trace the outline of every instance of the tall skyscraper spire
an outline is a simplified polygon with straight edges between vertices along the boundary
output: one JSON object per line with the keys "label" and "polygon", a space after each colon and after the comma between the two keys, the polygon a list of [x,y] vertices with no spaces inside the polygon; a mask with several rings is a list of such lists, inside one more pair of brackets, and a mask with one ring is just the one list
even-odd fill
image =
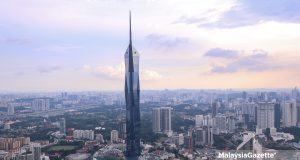
{"label": "tall skyscraper spire", "polygon": [[129,11],[129,33],[130,41],[129,42],[131,46],[132,44],[132,37],[131,24],[131,11]]}
{"label": "tall skyscraper spire", "polygon": [[125,88],[126,110],[126,159],[129,160],[137,160],[140,155],[141,151],[140,144],[140,110],[139,106],[140,96],[139,71],[139,54],[134,48],[132,44],[131,18],[131,12],[129,12],[129,36],[130,42],[124,57],[125,57]]}

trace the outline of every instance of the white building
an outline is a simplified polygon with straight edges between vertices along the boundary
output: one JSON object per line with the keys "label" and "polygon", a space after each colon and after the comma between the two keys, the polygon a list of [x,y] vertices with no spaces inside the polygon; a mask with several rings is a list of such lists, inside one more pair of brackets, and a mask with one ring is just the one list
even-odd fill
{"label": "white building", "polygon": [[111,133],[111,143],[118,143],[119,141],[118,135],[118,131],[116,130],[112,130]]}
{"label": "white building", "polygon": [[257,112],[257,128],[259,129],[274,128],[275,119],[274,110],[275,105],[274,103],[260,102],[262,103],[258,103]]}
{"label": "white building", "polygon": [[50,100],[47,98],[39,98],[37,99],[33,99],[32,104],[32,109],[35,111],[46,111],[50,109]]}
{"label": "white building", "polygon": [[195,118],[195,127],[199,128],[197,127],[203,127],[204,118],[203,115],[196,115]]}
{"label": "white building", "polygon": [[73,138],[76,139],[83,139],[94,140],[94,131],[92,130],[74,130],[73,133]]}

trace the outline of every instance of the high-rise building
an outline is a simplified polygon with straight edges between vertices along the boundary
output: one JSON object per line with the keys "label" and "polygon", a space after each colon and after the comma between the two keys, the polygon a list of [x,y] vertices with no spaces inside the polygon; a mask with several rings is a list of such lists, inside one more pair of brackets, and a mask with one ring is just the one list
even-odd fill
{"label": "high-rise building", "polygon": [[280,103],[276,103],[274,107],[275,120],[274,124],[275,128],[279,128],[280,126],[281,117],[282,117],[280,106]]}
{"label": "high-rise building", "polygon": [[299,98],[296,102],[297,108],[297,126],[300,127],[300,100]]}
{"label": "high-rise building", "polygon": [[139,157],[141,152],[140,141],[140,128],[141,124],[140,119],[140,110],[139,106],[140,98],[140,94],[139,71],[139,54],[132,44],[131,23],[131,14],[130,12],[129,21],[130,26],[129,35],[130,39],[129,40],[129,45],[125,54],[125,88],[126,110],[126,158],[130,160],[135,160]]}
{"label": "high-rise building", "polygon": [[160,108],[154,108],[152,111],[152,128],[153,132],[157,133],[161,132],[161,117]]}
{"label": "high-rise building", "polygon": [[10,103],[8,106],[7,111],[7,115],[12,116],[10,115],[14,115],[15,112],[14,107],[15,107],[13,103]]}
{"label": "high-rise building", "polygon": [[41,145],[38,143],[33,143],[31,144],[31,148],[33,155],[33,160],[41,160]]}
{"label": "high-rise building", "polygon": [[196,115],[195,118],[195,127],[199,128],[197,127],[203,127],[203,123],[204,119],[203,115]]}
{"label": "high-rise building", "polygon": [[50,109],[50,100],[47,98],[39,98],[37,99],[33,99],[32,104],[32,109],[35,111],[46,111]]}
{"label": "high-rise building", "polygon": [[117,143],[119,140],[118,134],[119,134],[117,130],[112,130],[111,133],[111,143]]}
{"label": "high-rise building", "polygon": [[161,107],[159,108],[154,108],[152,111],[152,126],[153,132],[159,133],[163,132],[162,133],[168,134],[168,135],[172,133],[171,122],[171,112],[172,108],[168,107]]}
{"label": "high-rise building", "polygon": [[121,121],[119,124],[119,136],[121,139],[125,139],[126,137],[126,125],[125,121]]}
{"label": "high-rise building", "polygon": [[259,104],[258,102],[257,113],[257,128],[259,129],[274,128],[275,122],[275,115],[274,108],[275,104],[273,103],[264,102],[260,102]]}
{"label": "high-rise building", "polygon": [[283,126],[284,127],[289,127],[296,126],[297,124],[297,105],[296,100],[291,100],[293,101],[287,101],[283,102],[282,109]]}
{"label": "high-rise building", "polygon": [[249,118],[249,122],[255,122],[255,110],[257,106],[257,104],[252,102],[253,103],[246,102],[248,103],[242,103],[241,106],[241,110],[243,115],[247,114]]}
{"label": "high-rise building", "polygon": [[59,122],[59,128],[60,134],[66,134],[66,123],[65,118],[61,118]]}
{"label": "high-rise building", "polygon": [[213,102],[212,105],[212,117],[215,117],[217,115],[218,111],[218,103],[217,102]]}
{"label": "high-rise building", "polygon": [[226,120],[226,116],[221,114],[219,114],[215,116],[214,121],[214,128],[215,134],[223,133],[227,133],[227,127]]}
{"label": "high-rise building", "polygon": [[162,107],[160,108],[161,110],[161,128],[162,132],[167,133],[168,133],[172,132],[171,123],[171,112],[172,108],[168,107]]}

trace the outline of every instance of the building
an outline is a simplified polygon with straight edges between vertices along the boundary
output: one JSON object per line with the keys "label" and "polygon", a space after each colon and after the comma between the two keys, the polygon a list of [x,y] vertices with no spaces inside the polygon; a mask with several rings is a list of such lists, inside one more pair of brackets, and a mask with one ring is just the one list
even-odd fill
{"label": "building", "polygon": [[257,112],[257,128],[259,129],[274,128],[275,122],[275,115],[274,108],[275,104],[274,103],[262,102],[260,103],[258,103]]}
{"label": "building", "polygon": [[255,115],[255,112],[257,105],[256,103],[252,103],[246,102],[248,103],[242,103],[241,106],[241,110],[243,115],[248,115],[249,117],[249,122],[255,122],[255,117],[256,119]]}
{"label": "building", "polygon": [[33,160],[41,160],[41,145],[38,143],[31,143],[31,149],[33,156]]}
{"label": "building", "polygon": [[172,108],[168,107],[163,107],[159,108],[161,109],[161,129],[163,133],[170,133],[172,132],[171,123],[171,112]]}
{"label": "building", "polygon": [[152,111],[152,126],[153,132],[160,133],[164,133],[170,135],[172,133],[171,118],[171,112],[172,108],[168,107],[161,107],[159,108],[154,108]]}
{"label": "building", "polygon": [[59,128],[60,134],[66,134],[66,122],[65,118],[61,118],[59,122]]}
{"label": "building", "polygon": [[35,111],[46,111],[50,109],[50,100],[47,98],[36,98],[38,99],[33,99],[32,104],[32,109]]}
{"label": "building", "polygon": [[104,143],[103,135],[101,134],[96,134],[95,136],[95,140],[99,141],[99,143]]}
{"label": "building", "polygon": [[10,115],[14,115],[15,112],[14,107],[15,107],[14,104],[10,103],[8,106],[7,111],[7,115],[12,116]]}
{"label": "building", "polygon": [[119,139],[118,134],[119,134],[117,130],[112,130],[111,133],[111,143],[118,143],[119,141]]}
{"label": "building", "polygon": [[227,133],[227,125],[226,116],[221,114],[219,114],[215,116],[214,121],[214,128],[215,134],[223,133]]}
{"label": "building", "polygon": [[9,160],[10,158],[9,157],[9,153],[2,150],[0,150],[0,159],[3,160]]}
{"label": "building", "polygon": [[297,105],[296,100],[291,100],[293,101],[287,101],[283,102],[282,109],[282,115],[283,123],[283,127],[288,127],[297,126]]}
{"label": "building", "polygon": [[126,138],[126,123],[123,121],[122,120],[119,124],[119,138],[124,139]]}
{"label": "building", "polygon": [[196,115],[195,118],[195,127],[200,128],[198,127],[203,127],[203,123],[204,119],[203,115]]}
{"label": "building", "polygon": [[94,140],[94,131],[92,130],[74,130],[73,133],[73,138],[76,139],[81,139]]}
{"label": "building", "polygon": [[236,125],[236,121],[234,117],[233,116],[229,116],[228,118],[227,116],[227,128],[229,133],[235,133]]}
{"label": "building", "polygon": [[275,119],[275,123],[274,121],[275,125],[274,123],[275,128],[279,128],[281,123],[280,120],[281,122],[282,113],[281,112],[280,103],[276,103],[274,107],[275,107],[274,109]]}
{"label": "building", "polygon": [[152,128],[153,132],[157,133],[161,132],[161,117],[160,108],[154,108],[152,111]]}
{"label": "building", "polygon": [[135,160],[139,157],[141,152],[140,141],[140,129],[141,125],[140,118],[140,109],[139,105],[140,99],[140,94],[139,71],[139,54],[132,44],[131,23],[131,14],[130,12],[129,22],[130,26],[129,33],[129,45],[125,54],[125,88],[126,110],[126,158]]}
{"label": "building", "polygon": [[213,102],[212,105],[212,117],[215,117],[217,115],[218,111],[218,103],[217,102]]}

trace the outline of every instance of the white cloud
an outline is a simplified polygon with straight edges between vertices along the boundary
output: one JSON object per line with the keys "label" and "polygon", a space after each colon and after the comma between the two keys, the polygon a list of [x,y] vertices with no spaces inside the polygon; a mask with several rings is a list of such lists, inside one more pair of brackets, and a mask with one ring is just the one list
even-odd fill
{"label": "white cloud", "polygon": [[[125,71],[125,65],[123,62],[119,64],[114,66],[109,65],[101,66],[96,66],[94,67],[90,65],[84,65],[82,69],[98,77],[106,78],[111,79],[118,80],[122,80],[124,79]],[[140,76],[141,80],[150,81],[158,80],[163,78],[163,76],[158,72],[154,70],[148,69],[142,69],[140,72]]]}

